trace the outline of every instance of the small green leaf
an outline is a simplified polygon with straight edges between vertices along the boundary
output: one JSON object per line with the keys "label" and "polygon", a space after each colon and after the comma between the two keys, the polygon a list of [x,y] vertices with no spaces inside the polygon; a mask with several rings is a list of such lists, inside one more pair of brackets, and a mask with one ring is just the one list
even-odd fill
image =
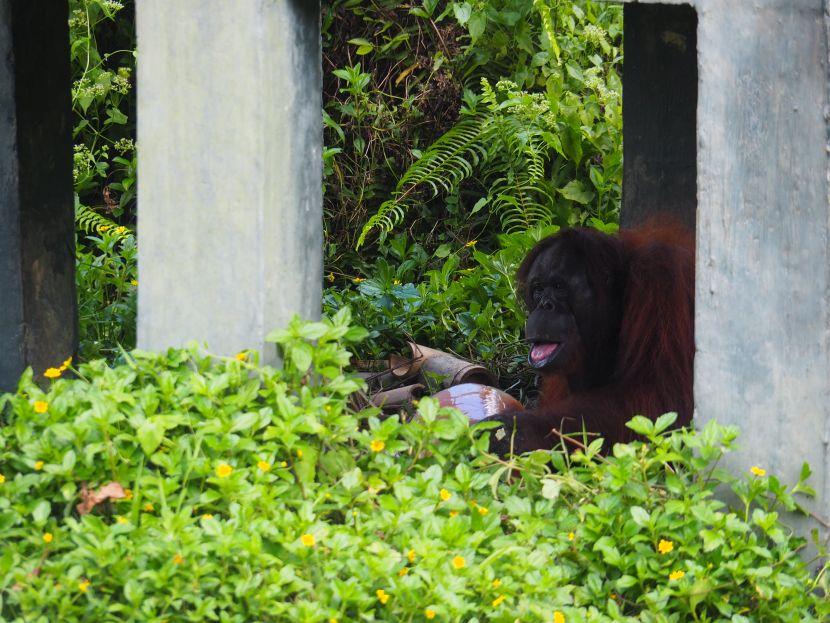
{"label": "small green leaf", "polygon": [[567,199],[574,201],[581,204],[588,204],[595,197],[594,192],[588,189],[579,180],[573,180],[559,190],[560,194]]}
{"label": "small green leaf", "polygon": [[461,26],[466,25],[471,16],[472,8],[469,2],[453,2],[453,11],[456,19]]}
{"label": "small green leaf", "polygon": [[310,344],[304,343],[296,343],[290,351],[290,358],[296,369],[302,373],[306,373],[312,364],[313,354],[313,350]]}
{"label": "small green leaf", "polygon": [[632,506],[630,510],[633,519],[636,524],[642,527],[646,527],[650,520],[650,516],[648,512],[643,508],[639,506]]}
{"label": "small green leaf", "polygon": [[560,481],[548,478],[550,479],[544,479],[541,493],[544,498],[554,501],[559,497],[562,486]]}
{"label": "small green leaf", "polygon": [[138,429],[137,436],[142,449],[147,456],[151,455],[160,445],[164,437],[164,427],[156,420],[151,418],[145,420]]}
{"label": "small green leaf", "polygon": [[475,12],[469,17],[468,28],[472,42],[474,43],[484,34],[486,27],[487,19],[485,14],[481,12]]}
{"label": "small green leaf", "polygon": [[637,433],[644,436],[648,436],[652,435],[654,429],[654,425],[652,421],[640,415],[638,415],[633,417],[630,421],[626,422],[627,427]]}
{"label": "small green leaf", "polygon": [[51,514],[51,504],[46,500],[40,500],[36,505],[32,512],[33,519],[36,525],[40,526],[44,524]]}
{"label": "small green leaf", "polygon": [[659,434],[666,430],[673,425],[679,415],[675,412],[671,412],[662,415],[655,421],[654,426],[654,433]]}

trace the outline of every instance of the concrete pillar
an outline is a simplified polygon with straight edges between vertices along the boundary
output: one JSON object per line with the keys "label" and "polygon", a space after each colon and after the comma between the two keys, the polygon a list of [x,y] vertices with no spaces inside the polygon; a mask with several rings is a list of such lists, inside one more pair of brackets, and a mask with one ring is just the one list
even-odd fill
{"label": "concrete pillar", "polygon": [[[728,457],[724,465],[741,474],[755,464],[794,484],[804,461],[811,464],[817,499],[804,501],[815,517],[792,516],[786,520],[806,535],[815,527],[826,539],[830,517],[830,181],[830,73],[828,67],[830,20],[824,0],[758,0],[746,3],[729,0],[694,0],[687,3],[697,10],[698,103],[697,108],[697,216],[695,418],[699,426],[711,420],[741,427],[740,452]],[[644,35],[626,25],[626,80],[631,80],[628,59],[633,39]],[[631,146],[626,133],[627,176]],[[647,8],[655,10],[675,8],[656,5]]]}
{"label": "concrete pillar", "polygon": [[[726,0],[699,2],[698,224],[695,393],[697,418],[703,423],[710,419],[740,426],[742,452],[729,460],[729,466],[742,473],[754,464],[781,476],[784,482],[795,482],[802,462],[809,462],[815,473],[811,483],[819,497],[807,505],[826,520],[830,519],[830,203],[828,199],[828,66],[827,21],[822,0],[766,0],[743,4]],[[803,533],[814,526],[829,534],[817,521],[801,520]]]}
{"label": "concrete pillar", "polygon": [[137,3],[138,64],[139,240],[138,347],[145,349],[161,349],[195,340],[206,342],[213,352],[229,355],[250,347],[264,351],[265,361],[274,361],[275,351],[262,339],[272,329],[284,326],[294,312],[308,318],[320,314],[322,281],[322,133],[321,110],[322,77],[319,2],[303,0],[237,0],[143,0]]}
{"label": "concrete pillar", "polygon": [[669,214],[693,231],[696,217],[696,150],[697,64],[697,14],[689,5],[628,4],[624,8],[624,85],[623,89],[624,157],[623,200],[620,225],[627,227],[640,223],[656,212]]}
{"label": "concrete pillar", "polygon": [[72,124],[67,3],[50,0],[4,1],[0,2],[0,392],[14,388],[24,368],[31,365],[39,376],[47,367],[58,365],[75,352],[77,333],[74,263],[74,225],[72,183]]}

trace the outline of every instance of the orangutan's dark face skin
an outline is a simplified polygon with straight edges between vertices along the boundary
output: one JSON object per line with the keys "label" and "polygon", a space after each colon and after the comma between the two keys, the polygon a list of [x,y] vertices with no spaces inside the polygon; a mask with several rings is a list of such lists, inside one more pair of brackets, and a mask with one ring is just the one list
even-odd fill
{"label": "orangutan's dark face skin", "polygon": [[537,257],[529,270],[525,284],[524,298],[528,309],[525,336],[530,345],[528,361],[533,368],[544,374],[569,374],[582,367],[586,353],[585,341],[589,342],[597,320],[597,302],[580,256],[568,249],[562,242],[554,244]]}

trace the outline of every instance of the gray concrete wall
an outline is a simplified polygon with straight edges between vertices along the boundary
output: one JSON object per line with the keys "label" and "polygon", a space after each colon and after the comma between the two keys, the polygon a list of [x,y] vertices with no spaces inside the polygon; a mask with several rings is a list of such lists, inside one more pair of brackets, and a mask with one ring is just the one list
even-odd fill
{"label": "gray concrete wall", "polygon": [[322,281],[322,136],[321,105],[322,77],[318,3],[301,0],[175,0],[143,0],[137,3],[138,60],[139,238],[138,346],[145,349],[161,349],[195,340],[206,342],[212,351],[228,355],[249,347],[264,351],[266,360],[274,360],[273,345],[266,346],[262,338],[272,329],[284,326],[294,312],[310,319],[320,314]]}
{"label": "gray concrete wall", "polygon": [[818,526],[827,537],[826,521],[830,518],[830,203],[828,122],[830,107],[828,96],[828,17],[823,0],[756,0],[752,2],[698,0],[692,3],[698,11],[698,180],[695,396],[697,421],[702,424],[711,419],[740,426],[742,451],[728,459],[728,466],[740,473],[757,464],[791,483],[797,479],[802,462],[810,462],[815,474],[811,482],[819,497],[808,505],[822,520],[797,520],[803,532]]}
{"label": "gray concrete wall", "polygon": [[700,2],[699,15],[698,245],[695,392],[697,418],[742,426],[741,454],[730,461],[738,471],[757,464],[793,483],[803,461],[808,461],[816,472],[812,483],[819,496],[810,506],[825,519],[830,519],[830,208],[828,202],[828,49],[822,0],[770,0],[752,3]]}
{"label": "gray concrete wall", "polygon": [[0,391],[13,389],[26,366],[32,366],[38,376],[48,367],[58,365],[74,353],[77,337],[72,179],[72,123],[69,55],[68,4],[49,0],[30,0],[26,2],[0,1]]}

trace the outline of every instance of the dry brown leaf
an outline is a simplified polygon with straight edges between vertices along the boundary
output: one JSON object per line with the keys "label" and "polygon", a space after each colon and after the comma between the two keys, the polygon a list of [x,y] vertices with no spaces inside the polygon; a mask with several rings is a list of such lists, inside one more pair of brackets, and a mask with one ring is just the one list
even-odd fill
{"label": "dry brown leaf", "polygon": [[88,489],[85,484],[82,484],[81,491],[81,502],[75,506],[80,515],[89,514],[96,505],[108,499],[121,499],[126,497],[125,491],[121,484],[113,481],[104,485],[97,491]]}

